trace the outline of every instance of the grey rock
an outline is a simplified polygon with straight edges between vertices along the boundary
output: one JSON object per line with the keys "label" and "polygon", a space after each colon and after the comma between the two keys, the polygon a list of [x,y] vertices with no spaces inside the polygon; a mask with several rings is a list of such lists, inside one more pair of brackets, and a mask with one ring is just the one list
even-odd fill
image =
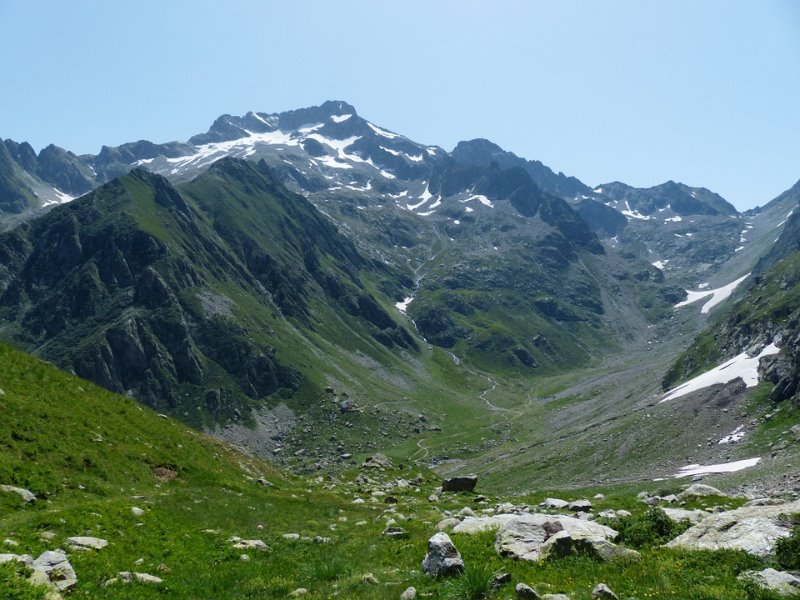
{"label": "grey rock", "polygon": [[534,561],[539,560],[542,547],[547,540],[563,530],[572,537],[590,540],[608,540],[615,539],[618,534],[614,529],[591,521],[587,521],[567,516],[532,513],[517,516],[507,521],[499,530],[495,539],[495,548],[499,555]]}
{"label": "grey rock", "polygon": [[749,506],[710,515],[667,544],[665,547],[708,550],[727,549],[742,550],[755,555],[765,557],[772,553],[777,540],[790,535],[790,525],[780,516],[800,512],[800,500],[776,506]]}
{"label": "grey rock", "polygon": [[414,600],[417,596],[417,591],[413,586],[409,586],[400,596],[400,600]]}
{"label": "grey rock", "polygon": [[246,540],[237,539],[237,540],[233,542],[233,548],[238,549],[245,550],[249,549],[266,550],[268,547],[264,541],[256,539]]}
{"label": "grey rock", "polygon": [[522,600],[539,600],[540,597],[533,588],[524,583],[518,583],[515,588],[516,597]]}
{"label": "grey rock", "polygon": [[567,595],[558,593],[556,594],[546,594],[542,596],[541,597],[542,600],[571,600],[571,598]]}
{"label": "grey rock", "polygon": [[793,426],[790,431],[794,436],[796,440],[796,441],[800,442],[800,424]]}
{"label": "grey rock", "polygon": [[152,584],[160,584],[163,580],[159,577],[146,573],[133,572],[133,579],[141,583]]}
{"label": "grey rock", "polygon": [[404,528],[400,527],[391,526],[384,529],[381,535],[388,538],[393,539],[405,539],[409,537],[408,532]]}
{"label": "grey rock", "polygon": [[510,583],[512,579],[512,575],[507,572],[502,573],[498,573],[493,576],[490,586],[494,589],[500,588],[508,583]]}
{"label": "grey rock", "polygon": [[48,587],[53,586],[51,582],[48,575],[43,571],[33,571],[33,572],[28,579],[28,583],[33,586],[38,587]]}
{"label": "grey rock", "polygon": [[794,597],[800,596],[800,578],[790,573],[776,570],[771,568],[758,572],[751,571],[740,574],[738,579],[744,581],[753,581],[760,587],[771,591],[783,596]]}
{"label": "grey rock", "polygon": [[131,511],[132,515],[136,517],[140,517],[144,515],[145,513],[146,512],[142,509],[137,507],[131,507]]}
{"label": "grey rock", "polygon": [[31,565],[34,570],[46,573],[51,583],[55,585],[60,592],[70,588],[77,584],[77,576],[66,555],[62,550],[56,550],[43,552]]}
{"label": "grey rock", "polygon": [[596,600],[619,600],[618,596],[604,583],[598,583],[595,587],[592,592],[592,598]]}
{"label": "grey rock", "polygon": [[467,476],[462,476],[447,478],[442,483],[442,492],[473,492],[477,483],[477,476],[473,475],[469,475]]}
{"label": "grey rock", "polygon": [[661,510],[674,522],[678,523],[682,521],[687,520],[693,524],[697,524],[710,514],[701,510],[691,510],[676,508],[662,508]]}
{"label": "grey rock", "polygon": [[563,509],[569,506],[569,502],[561,499],[555,498],[547,498],[539,505],[546,508],[555,509]]}
{"label": "grey rock", "polygon": [[453,533],[462,533],[473,534],[485,531],[497,530],[504,525],[518,516],[514,514],[497,514],[497,515],[478,517],[466,517],[461,522],[456,524],[452,529]]}
{"label": "grey rock", "polygon": [[99,538],[87,536],[74,536],[66,539],[66,542],[71,548],[79,550],[99,550],[105,548],[108,544],[107,540]]}
{"label": "grey rock", "polygon": [[36,501],[36,497],[33,493],[26,489],[8,485],[0,485],[0,492],[13,493],[18,494],[22,498],[23,502],[28,503]]}
{"label": "grey rock", "polygon": [[575,512],[587,512],[591,510],[592,504],[589,500],[581,499],[569,503],[568,508]]}
{"label": "grey rock", "polygon": [[639,552],[620,547],[606,539],[598,537],[584,536],[580,534],[571,534],[565,531],[560,531],[547,539],[541,546],[539,559],[543,561],[563,558],[576,555],[588,556],[600,562],[611,562],[622,559],[631,559],[636,560],[640,558]]}
{"label": "grey rock", "polygon": [[442,520],[436,525],[437,530],[443,531],[449,529],[453,528],[457,526],[462,522],[460,519],[453,517],[448,517]]}
{"label": "grey rock", "polygon": [[461,573],[464,568],[464,563],[460,554],[447,534],[440,532],[430,538],[428,544],[428,551],[423,561],[422,566],[423,571],[427,574],[434,577],[453,575]]}
{"label": "grey rock", "polygon": [[692,484],[678,495],[678,500],[684,500],[697,497],[718,496],[726,496],[723,492],[718,489],[708,485],[702,484]]}

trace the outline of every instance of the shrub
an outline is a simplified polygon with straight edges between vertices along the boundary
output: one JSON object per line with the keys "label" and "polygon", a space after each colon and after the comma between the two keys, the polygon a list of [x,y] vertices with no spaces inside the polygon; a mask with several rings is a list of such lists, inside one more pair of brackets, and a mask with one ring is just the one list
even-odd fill
{"label": "shrub", "polygon": [[678,536],[691,525],[688,521],[677,523],[671,520],[661,508],[654,507],[649,509],[644,514],[623,518],[615,522],[613,526],[620,534],[619,541],[629,546],[640,549],[649,548],[663,544]]}
{"label": "shrub", "polygon": [[776,544],[775,551],[776,560],[781,567],[787,570],[800,570],[800,526],[794,526],[790,536],[779,539]]}
{"label": "shrub", "polygon": [[488,567],[484,565],[466,567],[462,574],[457,578],[450,581],[447,586],[447,598],[454,600],[482,600],[488,598],[493,589],[492,584],[495,573]]}

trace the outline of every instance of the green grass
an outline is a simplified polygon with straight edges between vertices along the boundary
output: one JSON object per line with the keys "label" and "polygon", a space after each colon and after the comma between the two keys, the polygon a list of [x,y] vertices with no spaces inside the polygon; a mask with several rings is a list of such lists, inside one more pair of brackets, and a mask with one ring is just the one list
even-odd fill
{"label": "green grass", "polygon": [[[629,545],[641,548],[641,561],[604,564],[576,556],[539,564],[502,558],[494,551],[494,533],[452,536],[467,565],[464,575],[453,579],[431,579],[420,571],[427,543],[445,512],[468,506],[478,509],[470,494],[447,494],[435,505],[426,498],[441,481],[429,472],[406,463],[384,472],[350,469],[334,480],[324,477],[308,479],[284,474],[265,462],[241,454],[211,438],[9,348],[0,348],[0,482],[30,488],[39,498],[27,506],[14,494],[0,494],[0,539],[12,539],[19,545],[2,550],[34,555],[65,545],[66,537],[89,534],[109,540],[108,548],[95,552],[69,552],[80,582],[69,597],[143,600],[167,597],[181,599],[284,598],[298,587],[308,589],[308,598],[396,598],[412,584],[422,597],[506,599],[516,582],[526,582],[541,592],[564,592],[576,600],[589,600],[592,588],[602,580],[622,597],[744,600],[761,597],[735,579],[741,571],[766,566],[762,560],[734,552],[685,552],[661,549],[649,529],[642,544],[631,533],[632,527],[621,527]],[[633,497],[643,487],[631,485],[569,491],[549,490],[510,499],[535,504],[547,496],[592,497],[598,491],[607,494],[596,508],[626,508],[635,513],[630,523],[653,525],[651,513]],[[28,587],[17,564],[0,565],[0,597],[16,600],[38,600],[43,594]],[[370,500],[372,490],[398,478],[409,480],[421,474],[420,486],[391,490],[398,499],[396,506]],[[119,583],[104,587],[120,571],[148,572],[164,579],[158,586]],[[236,550],[228,540],[232,536],[265,541],[268,550]],[[405,539],[390,539],[381,535],[388,518],[393,518],[409,533]],[[496,591],[488,586],[496,572],[510,572],[513,582]],[[264,477],[274,485],[265,487],[252,478]],[[371,484],[357,478],[364,473],[378,482]],[[131,507],[146,511],[140,518],[133,515]],[[439,366],[445,371],[456,368],[444,361]],[[286,533],[297,533],[300,539],[285,539]],[[492,496],[489,506],[506,499]],[[354,505],[355,496],[368,501]]]}

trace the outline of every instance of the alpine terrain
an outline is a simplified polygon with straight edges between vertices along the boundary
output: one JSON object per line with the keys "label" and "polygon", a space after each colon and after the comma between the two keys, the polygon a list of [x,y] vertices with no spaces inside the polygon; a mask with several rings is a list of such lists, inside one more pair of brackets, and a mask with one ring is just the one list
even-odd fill
{"label": "alpine terrain", "polygon": [[641,189],[616,181],[590,185],[482,139],[462,141],[452,150],[418,143],[361,117],[347,102],[329,101],[318,106],[274,114],[224,115],[184,143],[141,140],[82,156],[52,145],[36,153],[28,143],[0,139],[0,470],[1,583],[4,597],[225,598],[257,597],[472,598],[773,598],[799,589],[800,549],[800,184],[744,214],[712,190],[672,181]]}

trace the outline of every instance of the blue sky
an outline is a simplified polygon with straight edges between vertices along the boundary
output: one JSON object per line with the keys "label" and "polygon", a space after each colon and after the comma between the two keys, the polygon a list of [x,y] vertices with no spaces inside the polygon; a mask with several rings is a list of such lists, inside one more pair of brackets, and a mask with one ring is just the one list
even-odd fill
{"label": "blue sky", "polygon": [[183,140],[206,129],[222,113],[275,112],[338,99],[351,102],[364,117],[415,140],[451,149],[460,140],[483,136],[524,157],[535,159],[593,185],[615,180],[646,187],[671,179],[715,190],[742,209],[764,204],[800,179],[800,3],[794,0],[544,1],[523,0],[283,1],[72,0],[66,1],[0,0],[0,56],[3,90],[0,96],[0,137],[28,141],[38,150],[51,142],[80,154],[138,139],[157,141]]}

